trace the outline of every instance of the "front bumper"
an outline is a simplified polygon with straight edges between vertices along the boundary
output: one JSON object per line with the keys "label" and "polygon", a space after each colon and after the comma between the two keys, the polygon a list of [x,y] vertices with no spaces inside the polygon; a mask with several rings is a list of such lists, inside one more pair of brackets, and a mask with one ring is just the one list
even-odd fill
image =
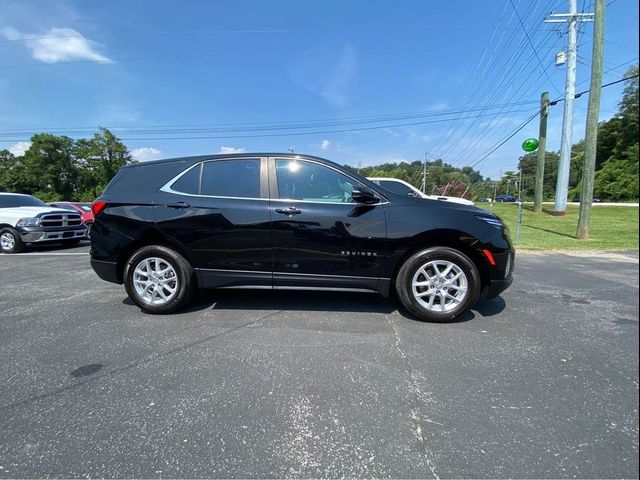
{"label": "front bumper", "polygon": [[502,280],[491,280],[489,284],[484,287],[481,293],[481,298],[491,299],[496,297],[505,290],[510,287],[513,282],[513,276],[511,276],[506,279]]}
{"label": "front bumper", "polygon": [[505,252],[493,254],[495,259],[496,265],[490,268],[491,275],[489,281],[483,288],[481,292],[481,297],[490,299],[496,297],[502,292],[511,286],[513,282],[513,272],[515,264],[515,250],[511,250]]}
{"label": "front bumper", "polygon": [[58,241],[70,239],[81,239],[86,237],[87,231],[86,226],[82,225],[83,226],[67,229],[61,228],[49,230],[46,230],[39,227],[26,227],[18,228],[22,241],[26,243],[35,243],[51,241]]}

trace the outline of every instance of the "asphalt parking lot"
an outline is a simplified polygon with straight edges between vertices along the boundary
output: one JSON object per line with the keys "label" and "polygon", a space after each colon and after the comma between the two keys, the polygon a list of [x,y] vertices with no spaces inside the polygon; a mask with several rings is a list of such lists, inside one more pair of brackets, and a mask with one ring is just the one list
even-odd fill
{"label": "asphalt parking lot", "polygon": [[73,249],[36,249],[25,255],[0,255],[0,477],[393,477],[412,478],[481,477],[638,477],[638,253],[609,255],[519,254],[514,285],[501,298],[482,302],[461,323],[424,324],[397,310],[396,303],[371,295],[254,291],[212,292],[187,311],[171,316],[145,316],[127,297],[122,287],[100,281],[89,267],[86,245]]}

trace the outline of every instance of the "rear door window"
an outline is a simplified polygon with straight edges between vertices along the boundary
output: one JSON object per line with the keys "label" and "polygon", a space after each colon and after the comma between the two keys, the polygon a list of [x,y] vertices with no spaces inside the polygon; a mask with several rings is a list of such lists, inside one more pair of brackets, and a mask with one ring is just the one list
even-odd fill
{"label": "rear door window", "polygon": [[243,159],[217,160],[203,163],[202,171],[200,193],[209,196],[243,198],[261,198],[260,191],[260,158],[245,158]]}

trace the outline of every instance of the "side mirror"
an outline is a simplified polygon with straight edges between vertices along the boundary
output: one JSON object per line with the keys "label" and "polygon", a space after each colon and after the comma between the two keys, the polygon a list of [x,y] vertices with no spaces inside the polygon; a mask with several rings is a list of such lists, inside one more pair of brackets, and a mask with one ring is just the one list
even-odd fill
{"label": "side mirror", "polygon": [[371,189],[365,186],[353,186],[352,190],[351,195],[354,201],[358,203],[369,204],[376,203],[380,200],[378,198]]}

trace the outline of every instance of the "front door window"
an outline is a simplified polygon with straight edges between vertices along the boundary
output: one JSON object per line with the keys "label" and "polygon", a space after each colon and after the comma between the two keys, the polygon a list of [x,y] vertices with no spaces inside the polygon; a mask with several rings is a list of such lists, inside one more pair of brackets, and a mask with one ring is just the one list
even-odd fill
{"label": "front door window", "polygon": [[328,167],[316,163],[293,159],[276,159],[276,172],[279,198],[314,202],[331,203],[354,203],[351,194],[355,181],[343,174]]}

